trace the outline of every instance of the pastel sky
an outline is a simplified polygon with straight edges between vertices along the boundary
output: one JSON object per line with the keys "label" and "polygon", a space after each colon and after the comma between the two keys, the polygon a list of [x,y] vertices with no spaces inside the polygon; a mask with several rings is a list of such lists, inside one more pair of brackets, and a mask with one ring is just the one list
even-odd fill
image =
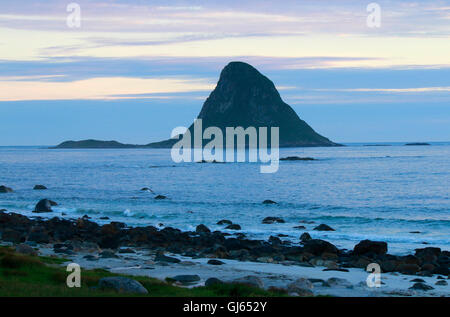
{"label": "pastel sky", "polygon": [[284,100],[318,132],[337,142],[416,141],[450,141],[450,1],[377,1],[381,9],[381,27],[375,28],[367,27],[369,1],[325,0],[287,1],[279,2],[259,0],[222,1],[80,0],[74,1],[81,9],[81,26],[72,28],[67,25],[69,1],[51,0],[0,1],[0,145],[52,145],[63,141],[90,138],[114,140],[129,143],[146,143],[169,137],[171,130],[178,126],[188,126],[198,113],[204,101],[217,82],[220,71],[230,61],[238,60],[250,63],[274,81]]}

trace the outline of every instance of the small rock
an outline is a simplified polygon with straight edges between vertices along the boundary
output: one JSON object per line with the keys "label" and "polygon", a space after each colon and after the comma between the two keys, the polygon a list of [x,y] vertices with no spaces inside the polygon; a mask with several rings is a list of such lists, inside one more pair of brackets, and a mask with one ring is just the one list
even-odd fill
{"label": "small rock", "polygon": [[47,188],[46,186],[42,185],[35,185],[33,188],[33,190],[46,190]]}
{"label": "small rock", "polygon": [[259,277],[255,276],[244,276],[246,277],[239,278],[232,281],[233,284],[239,284],[246,285],[252,287],[260,288],[264,288],[264,284],[262,280]]}
{"label": "small rock", "polygon": [[386,254],[388,249],[388,246],[386,242],[377,241],[363,240],[358,243],[354,248],[353,253],[357,255],[360,255],[368,253],[372,253],[380,255]]}
{"label": "small rock", "polygon": [[1,185],[0,188],[0,193],[12,193],[13,191],[13,189],[5,186],[3,185]]}
{"label": "small rock", "polygon": [[314,228],[313,230],[320,231],[335,231],[335,229],[334,229],[329,226],[325,224],[320,224],[320,225]]}
{"label": "small rock", "polygon": [[265,200],[264,199],[263,204],[278,204],[274,201],[270,200]]}
{"label": "small rock", "polygon": [[327,282],[330,286],[345,287],[349,288],[354,286],[348,281],[348,280],[340,278],[329,278],[327,281]]}
{"label": "small rock", "polygon": [[311,240],[312,240],[312,239],[309,233],[306,232],[304,233],[300,236],[300,240],[303,242],[305,242]]}
{"label": "small rock", "polygon": [[263,225],[264,224],[268,224],[279,223],[285,223],[285,220],[281,218],[277,217],[267,217],[262,220]]}
{"label": "small rock", "polygon": [[106,216],[103,216],[98,219],[102,220],[109,220],[110,218]]}
{"label": "small rock", "polygon": [[160,200],[167,199],[167,197],[163,195],[158,195],[153,199]]}
{"label": "small rock", "polygon": [[301,225],[297,226],[294,226],[295,229],[303,230],[307,228],[306,227]]}
{"label": "small rock", "polygon": [[419,290],[426,291],[434,289],[434,288],[430,286],[423,283],[419,283],[421,282],[417,283],[416,283],[411,287],[408,289]]}
{"label": "small rock", "polygon": [[214,265],[221,265],[225,264],[225,263],[219,260],[213,259],[212,259],[208,261],[207,264]]}
{"label": "small rock", "polygon": [[199,233],[210,233],[211,231],[208,227],[203,224],[201,224],[196,227],[196,232]]}
{"label": "small rock", "polygon": [[332,244],[326,241],[318,239],[311,239],[311,240],[304,242],[304,251],[310,253],[314,255],[320,255],[324,253],[329,253],[336,254],[338,253],[338,249]]}
{"label": "small rock", "polygon": [[219,279],[215,278],[208,278],[205,282],[205,286],[208,287],[212,286],[213,285],[217,285],[224,284],[224,282]]}
{"label": "small rock", "polygon": [[128,293],[147,294],[148,292],[142,284],[135,280],[129,278],[123,277],[105,277],[100,279],[98,284],[98,288],[103,289],[113,289],[121,293]]}
{"label": "small rock", "polygon": [[412,279],[411,282],[418,283],[425,283],[425,281],[424,280],[419,278],[414,278],[416,279]]}
{"label": "small rock", "polygon": [[436,282],[435,285],[442,286],[446,286],[448,285],[447,281],[443,280],[440,280]]}
{"label": "small rock", "polygon": [[288,285],[288,291],[290,292],[294,292],[299,293],[299,291],[306,290],[310,290],[314,288],[313,283],[307,279],[305,278],[300,278]]}
{"label": "small rock", "polygon": [[171,278],[172,279],[179,283],[184,284],[189,284],[194,283],[200,281],[200,277],[197,275],[178,275]]}
{"label": "small rock", "polygon": [[33,212],[38,213],[52,212],[53,211],[51,207],[52,207],[51,201],[47,199],[41,199],[36,205]]}
{"label": "small rock", "polygon": [[241,230],[241,226],[237,224],[230,224],[232,225],[227,225],[229,226],[225,227],[225,229],[234,230]]}
{"label": "small rock", "polygon": [[304,157],[292,156],[288,156],[290,157],[280,158],[280,161],[312,161],[316,160],[316,159],[309,157]]}

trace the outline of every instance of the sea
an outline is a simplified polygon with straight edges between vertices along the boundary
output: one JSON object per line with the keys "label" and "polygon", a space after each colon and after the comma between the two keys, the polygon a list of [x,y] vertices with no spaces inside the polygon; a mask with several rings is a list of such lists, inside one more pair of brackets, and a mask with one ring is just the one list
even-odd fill
{"label": "sea", "polygon": [[[408,254],[421,247],[434,246],[450,251],[450,141],[423,146],[406,146],[402,143],[354,143],[341,147],[294,148],[280,149],[280,157],[294,156],[315,158],[315,161],[281,161],[277,173],[260,173],[261,162],[228,163],[220,164],[188,162],[174,163],[168,149],[49,149],[45,147],[0,147],[0,184],[13,188],[14,193],[0,194],[0,209],[31,216],[68,218],[75,219],[85,215],[102,224],[112,221],[120,221],[132,226],[174,227],[183,230],[195,230],[197,225],[203,224],[214,230],[235,233],[216,223],[224,218],[242,226],[240,231],[250,238],[263,239],[280,235],[283,239],[298,243],[301,234],[306,231],[314,238],[324,239],[341,248],[351,249],[360,241],[366,239],[388,242],[389,254]],[[45,197],[58,203],[53,212],[39,215],[32,212],[36,203]],[[267,216],[282,217],[286,223],[263,224],[262,220]],[[336,231],[315,231],[315,227],[324,222]],[[48,190],[32,190],[35,184],[45,185]],[[261,202],[269,198],[278,204],[265,205]],[[155,200],[155,195],[165,195],[167,199]],[[302,230],[295,226],[306,226]]]}

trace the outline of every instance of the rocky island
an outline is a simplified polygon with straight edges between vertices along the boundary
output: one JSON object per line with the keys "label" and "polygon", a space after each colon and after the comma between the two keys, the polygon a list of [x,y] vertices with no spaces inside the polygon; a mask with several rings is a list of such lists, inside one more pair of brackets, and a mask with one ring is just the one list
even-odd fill
{"label": "rocky island", "polygon": [[[279,147],[304,147],[327,146],[340,146],[319,134],[310,127],[305,121],[301,120],[294,110],[283,101],[273,82],[249,64],[241,62],[230,62],[222,71],[217,85],[206,100],[197,118],[203,120],[203,130],[213,126],[221,129],[225,136],[225,127],[241,127],[245,128],[252,127],[267,127],[270,132],[270,127],[279,127]],[[141,145],[124,144],[114,141],[85,140],[81,141],[66,141],[53,148],[170,148],[176,143],[177,139],[169,139],[163,141]],[[188,128],[193,136],[193,124]]]}

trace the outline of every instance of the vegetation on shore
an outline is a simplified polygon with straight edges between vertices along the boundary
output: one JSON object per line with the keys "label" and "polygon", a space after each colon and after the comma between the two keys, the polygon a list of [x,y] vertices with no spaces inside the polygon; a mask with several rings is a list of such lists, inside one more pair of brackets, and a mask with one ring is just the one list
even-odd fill
{"label": "vegetation on shore", "polygon": [[[0,247],[0,296],[45,297],[61,296],[66,297],[74,296],[91,297],[118,296],[140,296],[163,297],[219,297],[223,296],[242,297],[262,296],[266,297],[279,296],[283,293],[272,292],[244,285],[230,284],[218,284],[206,287],[183,288],[150,277],[130,276],[114,274],[102,269],[86,270],[81,270],[81,288],[69,288],[66,284],[66,279],[69,274],[61,264],[66,263],[66,259],[54,257],[32,256],[18,254],[10,247]],[[112,290],[104,290],[95,288],[101,278],[110,276],[123,276],[131,278],[141,283],[148,291],[148,295],[139,295],[119,293]]]}

